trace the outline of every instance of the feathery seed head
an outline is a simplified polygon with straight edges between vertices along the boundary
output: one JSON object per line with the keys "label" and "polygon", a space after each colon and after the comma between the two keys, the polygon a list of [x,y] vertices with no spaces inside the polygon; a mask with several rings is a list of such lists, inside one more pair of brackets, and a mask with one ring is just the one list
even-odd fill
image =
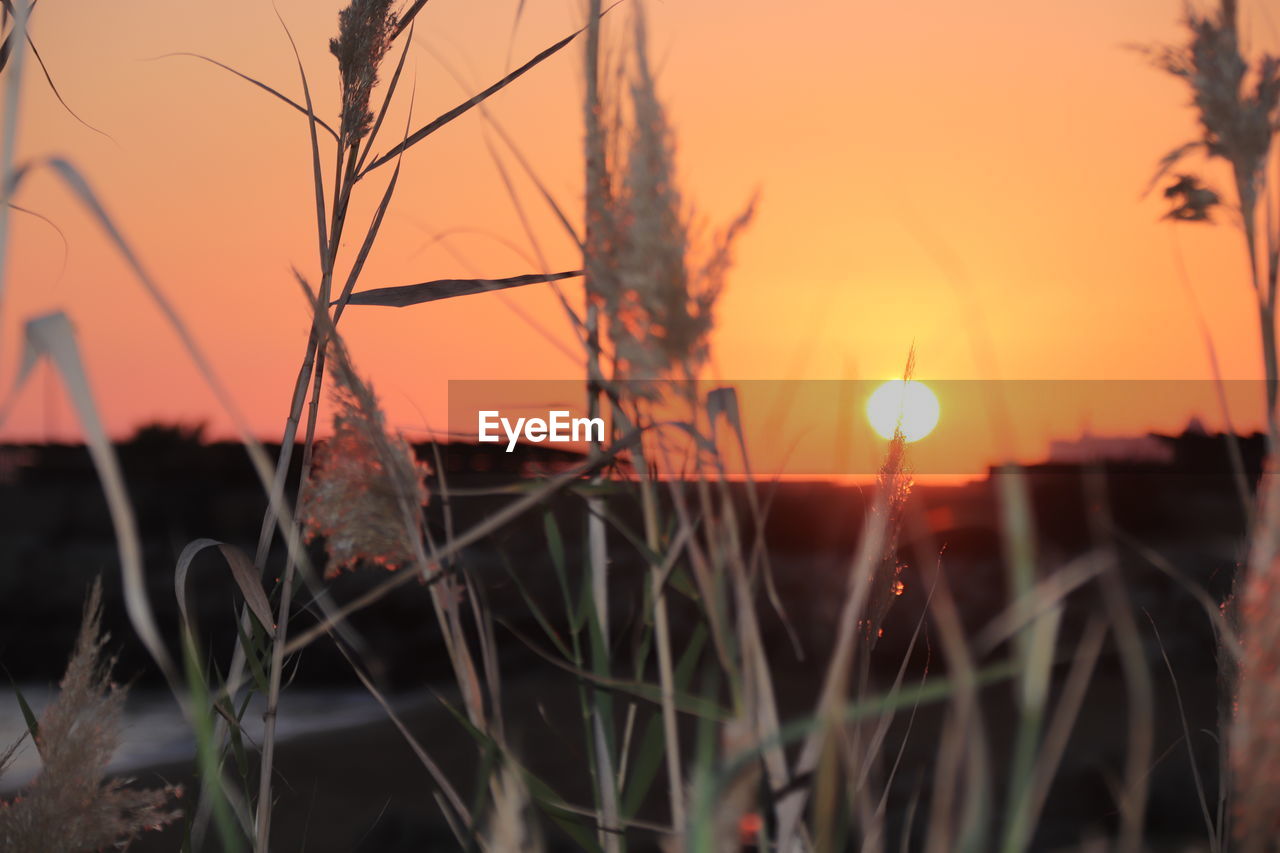
{"label": "feathery seed head", "polygon": [[300,512],[308,542],[323,536],[329,558],[325,576],[333,577],[344,568],[353,568],[362,561],[393,569],[412,563],[418,555],[423,506],[429,498],[425,484],[426,466],[415,459],[412,449],[400,436],[390,436],[385,432],[384,419],[372,390],[346,366],[345,357],[336,357],[334,436],[317,450],[313,473],[304,487]]}
{"label": "feathery seed head", "polygon": [[[1188,82],[1202,133],[1197,142],[1177,148],[1162,161],[1161,175],[1193,148],[1201,148],[1209,155],[1231,163],[1245,216],[1251,215],[1280,113],[1280,58],[1263,54],[1252,69],[1241,49],[1235,0],[1222,0],[1215,13],[1203,15],[1189,9],[1185,21],[1190,37],[1186,46],[1168,46],[1149,52],[1156,66]],[[1174,218],[1187,218],[1174,213]]]}
{"label": "feathery seed head", "polygon": [[123,847],[146,830],[159,828],[178,819],[178,813],[170,809],[172,798],[181,795],[181,788],[139,789],[128,787],[128,779],[106,779],[106,769],[119,743],[126,692],[109,681],[113,660],[102,658],[109,636],[101,632],[101,585],[95,581],[88,598],[79,635],[58,695],[40,717],[36,743],[43,765],[40,775],[14,801],[0,801],[0,850],[77,850]]}
{"label": "feathery seed head", "polygon": [[708,256],[700,263],[691,262],[691,228],[676,180],[675,141],[648,61],[646,32],[642,12],[635,17],[633,74],[630,86],[631,121],[620,185],[602,196],[607,200],[607,245],[587,248],[608,256],[594,267],[607,269],[608,274],[597,276],[598,297],[603,301],[609,320],[608,332],[622,379],[653,380],[679,369],[687,376],[695,376],[707,357],[708,336],[713,325],[713,309],[731,262],[731,242],[752,216],[752,205],[714,243]]}
{"label": "feathery seed head", "polygon": [[344,146],[354,145],[368,133],[373,119],[370,104],[371,93],[377,82],[378,69],[390,45],[391,36],[396,24],[396,15],[391,10],[392,0],[352,0],[351,5],[339,12],[339,36],[330,40],[330,51],[338,59],[342,90],[342,112],[341,123]]}

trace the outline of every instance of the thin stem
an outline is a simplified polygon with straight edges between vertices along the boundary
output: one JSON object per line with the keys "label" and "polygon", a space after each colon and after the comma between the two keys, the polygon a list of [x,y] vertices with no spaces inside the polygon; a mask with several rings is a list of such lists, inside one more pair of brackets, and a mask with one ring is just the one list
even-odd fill
{"label": "thin stem", "polygon": [[[351,187],[343,168],[344,152],[340,147],[337,155],[328,242],[322,257],[322,280],[308,348],[316,357],[303,453],[303,467],[299,483],[299,504],[311,461],[318,410],[318,398],[322,389],[323,369],[328,333],[327,314],[322,328],[319,312],[327,310],[337,252],[340,244],[346,209]],[[257,835],[255,849],[258,853],[265,853],[269,848],[272,808],[271,783],[274,766],[275,738],[289,615],[292,599],[295,560],[287,559],[282,581],[276,632],[272,648],[267,701],[263,719],[264,723],[257,809]],[[315,342],[315,351],[311,350],[310,340]]]}
{"label": "thin stem", "polygon": [[[598,418],[601,406],[600,338],[599,334],[600,312],[595,296],[600,265],[598,231],[604,220],[607,185],[604,156],[603,133],[600,121],[599,65],[601,0],[589,0],[585,72],[586,76],[585,118],[586,130],[586,212],[584,257],[586,312],[588,416]],[[595,489],[588,501],[588,553],[594,614],[599,641],[593,644],[593,668],[598,675],[607,675],[609,670],[608,556],[604,516],[604,502]],[[621,849],[618,833],[619,806],[612,747],[608,736],[610,703],[608,695],[597,689],[593,696],[592,728],[600,813],[600,841],[607,853],[615,853]],[[592,458],[598,458],[601,451],[600,442],[592,442]],[[602,476],[597,474],[592,483],[599,486]]]}
{"label": "thin stem", "polygon": [[[669,794],[672,823],[678,833],[683,832],[686,824],[681,767],[681,758],[675,704],[675,681],[664,582],[667,574],[659,563],[650,566],[652,592],[654,603],[655,633],[658,657]],[[660,550],[658,508],[653,483],[641,442],[636,451],[636,463],[640,473],[640,483],[646,542],[650,551],[656,555]]]}

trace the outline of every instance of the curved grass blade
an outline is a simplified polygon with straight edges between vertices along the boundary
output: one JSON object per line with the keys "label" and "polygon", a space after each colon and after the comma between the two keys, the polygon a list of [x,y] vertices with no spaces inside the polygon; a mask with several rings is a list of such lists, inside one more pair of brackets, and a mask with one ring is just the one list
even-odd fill
{"label": "curved grass blade", "polygon": [[[339,631],[345,640],[359,647],[363,644],[337,617],[337,612],[317,579],[306,550],[302,547],[291,509],[286,504],[283,497],[283,483],[274,478],[272,465],[261,442],[255,437],[246,419],[195,340],[188,326],[150,275],[89,184],[76,168],[63,158],[53,157],[38,162],[52,169],[86,208],[116,248],[148,295],[155,303],[181,342],[185,350],[221,407],[230,417],[268,499],[274,520],[284,541],[289,557],[299,568],[305,580],[317,593],[315,603],[326,616],[326,631]],[[31,167],[23,166],[17,172],[18,178]]]}
{"label": "curved grass blade", "polygon": [[14,387],[14,392],[23,385],[40,358],[47,357],[61,373],[68,394],[79,416],[87,446],[103,487],[116,536],[119,560],[121,565],[126,610],[142,642],[172,685],[181,684],[177,670],[161,638],[147,595],[141,545],[136,522],[116,453],[107,435],[85,373],[73,326],[63,312],[57,312],[32,319],[26,323],[24,355]]}
{"label": "curved grass blade", "polygon": [[69,254],[69,242],[61,228],[50,218],[36,211],[17,204],[11,203],[7,206],[12,210],[25,214],[44,222],[55,231],[61,241],[63,249],[63,254],[57,280],[61,281],[65,273]]}
{"label": "curved grass blade", "polygon": [[[81,124],[88,129],[114,142],[114,138],[85,120],[74,111],[65,100],[57,87],[34,42],[28,33],[26,40],[34,58],[36,59],[53,94],[66,111]],[[0,67],[4,63],[0,62]]]}
{"label": "curved grass blade", "polygon": [[514,288],[536,283],[551,282],[583,276],[581,269],[548,274],[529,274],[497,279],[443,279],[408,285],[370,289],[352,294],[346,304],[392,307],[404,307],[461,296]]}
{"label": "curved grass blade", "polygon": [[[439,787],[449,804],[468,827],[473,827],[473,822],[471,814],[447,776],[433,760],[396,713],[382,692],[376,687],[342,644],[338,642],[337,648],[347,660],[364,687],[378,703]],[[460,842],[465,840],[459,837]]]}
{"label": "curved grass blade", "polygon": [[329,133],[335,141],[339,138],[337,132],[329,125],[305,107],[268,85],[226,64],[207,56],[191,52],[170,52],[154,58],[159,59],[184,56],[198,59],[208,62],[225,70],[262,89],[313,120],[319,126]]}
{"label": "curved grass blade", "polygon": [[[198,686],[191,677],[186,680],[190,694],[182,689],[183,681],[160,636],[146,590],[140,537],[116,453],[106,434],[84,370],[73,327],[64,313],[58,312],[31,319],[26,326],[26,349],[14,390],[22,386],[41,357],[48,357],[59,370],[82,425],[85,441],[103,487],[116,537],[122,575],[126,611],[137,634],[168,682],[185,716],[196,728],[198,741],[209,716],[202,694],[203,680]],[[226,788],[217,767],[201,750],[202,774],[217,802],[228,802],[243,826],[248,826],[247,817]],[[219,825],[227,830],[223,837],[228,850],[239,850],[229,817],[224,813]],[[191,660],[191,646],[184,643],[184,656],[189,665]]]}
{"label": "curved grass blade", "polygon": [[[324,185],[316,129],[317,125],[324,125],[315,114],[310,94],[307,76],[295,41],[278,9],[275,9],[277,17],[289,41],[298,66],[306,104],[304,112],[308,116],[312,159],[313,175],[319,244],[320,258],[325,260],[329,255],[329,235],[326,223],[326,211],[324,199]],[[335,141],[339,141],[338,134],[334,133]]]}
{"label": "curved grass blade", "polygon": [[[9,671],[5,668],[5,672],[20,708],[24,721],[33,743],[38,742],[39,726],[38,716],[34,712]],[[4,764],[0,760],[0,765]]]}
{"label": "curved grass blade", "polygon": [[244,552],[232,545],[208,538],[200,538],[189,543],[180,554],[175,570],[175,591],[183,624],[191,625],[187,608],[187,577],[192,562],[199,553],[207,548],[217,547],[225,560],[249,608],[269,636],[274,636],[274,623],[269,602],[252,561]]}

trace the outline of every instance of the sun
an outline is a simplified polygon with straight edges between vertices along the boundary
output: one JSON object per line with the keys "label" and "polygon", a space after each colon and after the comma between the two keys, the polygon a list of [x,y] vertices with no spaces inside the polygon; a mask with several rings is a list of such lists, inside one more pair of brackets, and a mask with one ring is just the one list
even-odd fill
{"label": "sun", "polygon": [[939,400],[930,389],[920,381],[896,379],[883,383],[871,394],[866,405],[867,417],[874,430],[885,439],[891,439],[899,427],[906,442],[918,441],[931,433],[938,423],[940,412]]}

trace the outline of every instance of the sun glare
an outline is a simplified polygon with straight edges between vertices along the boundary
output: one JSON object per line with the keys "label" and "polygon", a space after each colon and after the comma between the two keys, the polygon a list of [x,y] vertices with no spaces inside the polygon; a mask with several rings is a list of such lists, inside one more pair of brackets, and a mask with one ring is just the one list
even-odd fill
{"label": "sun glare", "polygon": [[919,381],[898,379],[885,382],[872,393],[866,404],[867,417],[874,430],[885,439],[891,439],[899,427],[906,441],[911,442],[918,441],[931,433],[939,421],[940,407],[937,398],[929,388]]}

